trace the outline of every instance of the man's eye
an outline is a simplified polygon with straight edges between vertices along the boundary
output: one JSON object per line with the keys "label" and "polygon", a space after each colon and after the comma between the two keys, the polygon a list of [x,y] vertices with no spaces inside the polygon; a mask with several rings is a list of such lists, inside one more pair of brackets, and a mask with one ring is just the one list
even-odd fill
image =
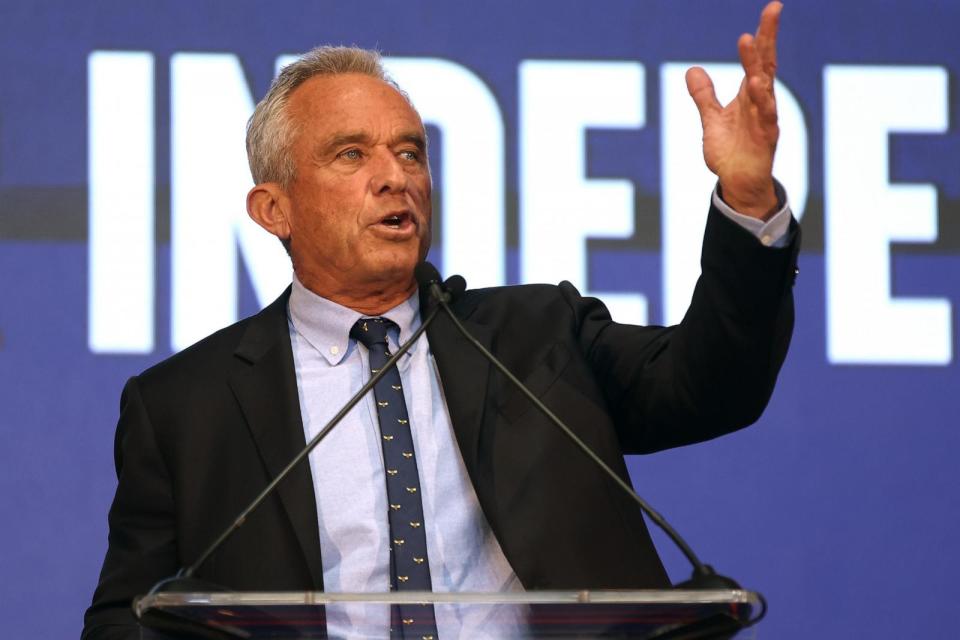
{"label": "man's eye", "polygon": [[344,159],[353,160],[357,160],[361,159],[362,155],[359,149],[349,149],[342,152],[338,155]]}
{"label": "man's eye", "polygon": [[417,161],[420,159],[420,155],[418,151],[414,150],[404,150],[399,154],[403,159],[411,161]]}

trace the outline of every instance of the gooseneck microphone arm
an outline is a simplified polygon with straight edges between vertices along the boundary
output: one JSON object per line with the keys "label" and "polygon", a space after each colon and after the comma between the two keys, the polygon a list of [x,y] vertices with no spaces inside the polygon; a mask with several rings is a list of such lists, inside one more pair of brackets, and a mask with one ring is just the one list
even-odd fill
{"label": "gooseneck microphone arm", "polygon": [[[246,520],[289,474],[299,464],[303,461],[343,418],[376,384],[416,342],[434,320],[441,308],[435,304],[414,333],[388,360],[351,398],[336,414],[236,518],[209,546],[192,564],[179,570],[175,576],[159,581],[149,592],[154,593],[169,588],[173,582],[187,581],[232,534],[244,524]],[[440,296],[446,303],[448,295],[441,292]]]}
{"label": "gooseneck microphone arm", "polygon": [[[694,589],[739,589],[740,587],[734,580],[717,574],[710,565],[704,564],[677,531],[645,500],[641,497],[555,414],[538,398],[497,358],[464,327],[449,305],[450,294],[443,290],[439,273],[428,262],[417,267],[422,270],[417,280],[428,285],[431,296],[447,314],[459,332],[544,415],[630,497],[673,542],[690,562],[694,569],[692,578],[676,586]],[[447,282],[457,282],[457,287],[466,287],[463,278],[453,275]],[[427,269],[432,269],[432,274],[425,273]]]}

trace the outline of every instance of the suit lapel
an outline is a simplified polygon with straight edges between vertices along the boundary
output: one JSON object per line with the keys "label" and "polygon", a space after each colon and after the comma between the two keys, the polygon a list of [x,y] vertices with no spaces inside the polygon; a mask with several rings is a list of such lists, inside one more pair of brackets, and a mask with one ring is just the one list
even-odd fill
{"label": "suit lapel", "polygon": [[[229,378],[230,385],[246,419],[249,428],[270,477],[275,478],[305,445],[295,371],[287,321],[288,290],[280,298],[252,319],[244,336],[234,354],[236,365]],[[305,557],[315,588],[322,589],[322,572],[316,504],[309,465],[302,461],[276,489]]]}
{"label": "suit lapel", "polygon": [[[468,472],[482,500],[487,479],[480,466],[481,430],[490,371],[490,364],[459,332],[445,312],[442,311],[427,331],[430,347],[440,373],[440,378],[455,434]],[[469,320],[468,314],[455,308],[458,317],[470,333],[487,349],[491,348],[495,332],[487,326]],[[422,303],[425,311],[427,305]]]}

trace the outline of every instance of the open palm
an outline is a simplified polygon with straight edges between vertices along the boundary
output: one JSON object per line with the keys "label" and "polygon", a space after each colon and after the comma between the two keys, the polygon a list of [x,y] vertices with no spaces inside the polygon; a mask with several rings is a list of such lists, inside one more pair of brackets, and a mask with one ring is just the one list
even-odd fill
{"label": "open palm", "polygon": [[738,51],[745,75],[736,97],[727,106],[722,106],[717,99],[712,81],[701,67],[688,69],[686,76],[688,90],[699,111],[703,128],[703,152],[707,167],[718,176],[724,200],[739,213],[765,219],[775,211],[777,202],[772,179],[772,164],[779,134],[774,86],[776,70],[776,39],[782,4],[774,0],[764,8],[756,35],[742,34],[738,41]]}

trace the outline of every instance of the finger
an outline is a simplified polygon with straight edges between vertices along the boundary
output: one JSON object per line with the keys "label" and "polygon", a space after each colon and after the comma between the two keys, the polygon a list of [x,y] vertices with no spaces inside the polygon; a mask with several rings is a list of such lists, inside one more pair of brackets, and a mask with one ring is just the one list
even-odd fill
{"label": "finger", "polygon": [[763,73],[762,65],[757,50],[755,38],[749,34],[742,34],[738,41],[738,52],[742,66],[747,77],[757,76]]}
{"label": "finger", "polygon": [[765,73],[775,75],[777,63],[777,55],[776,46],[780,17],[783,6],[781,2],[775,1],[770,3],[763,9],[755,39],[758,55]]}
{"label": "finger", "polygon": [[774,76],[764,71],[758,52],[756,39],[745,33],[738,42],[738,46],[741,60],[745,73],[744,84],[749,101],[758,105],[760,101],[773,100],[773,90]]}
{"label": "finger", "polygon": [[693,67],[687,70],[685,77],[687,88],[699,112],[701,119],[701,124],[705,125],[706,119],[722,108],[717,99],[713,83],[708,74],[700,67]]}
{"label": "finger", "polygon": [[756,107],[756,111],[759,122],[763,127],[768,128],[777,124],[777,113],[775,96],[770,87],[770,84],[760,77],[755,77],[748,80],[746,84],[751,103]]}

